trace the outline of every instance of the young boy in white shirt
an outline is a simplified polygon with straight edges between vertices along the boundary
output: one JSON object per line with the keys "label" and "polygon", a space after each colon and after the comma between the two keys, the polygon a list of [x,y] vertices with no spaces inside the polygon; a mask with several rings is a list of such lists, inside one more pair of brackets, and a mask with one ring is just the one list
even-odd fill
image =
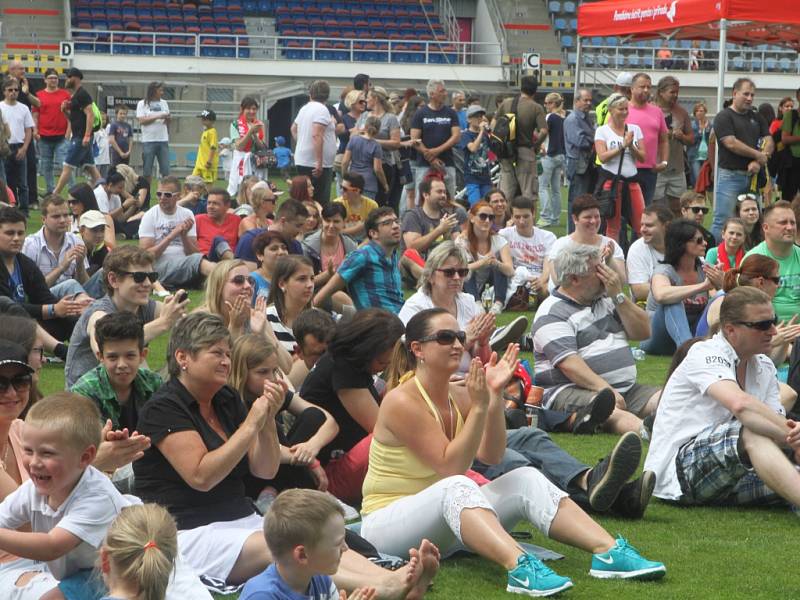
{"label": "young boy in white shirt", "polygon": [[502,229],[498,232],[507,240],[511,252],[515,273],[508,287],[507,304],[516,292],[521,296],[526,294],[520,287],[536,295],[539,302],[548,296],[547,282],[544,273],[548,255],[556,237],[552,232],[534,226],[535,220],[535,202],[532,198],[517,196],[511,203],[513,226]]}

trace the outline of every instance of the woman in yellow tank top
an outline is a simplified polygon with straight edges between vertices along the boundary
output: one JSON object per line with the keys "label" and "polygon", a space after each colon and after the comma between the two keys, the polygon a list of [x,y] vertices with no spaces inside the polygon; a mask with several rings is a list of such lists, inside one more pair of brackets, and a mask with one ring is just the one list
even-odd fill
{"label": "woman in yellow tank top", "polygon": [[601,578],[658,578],[666,572],[663,564],[645,559],[621,537],[616,540],[535,468],[522,466],[481,487],[463,475],[475,458],[490,464],[501,461],[506,441],[502,391],[516,366],[519,347],[511,344],[501,360],[494,354],[485,369],[478,358],[471,363],[464,387],[452,386],[449,380],[460,364],[464,335],[453,316],[443,309],[427,309],[412,317],[406,325],[405,340],[398,343],[397,358],[402,348],[414,373],[384,397],[373,432],[368,473],[364,483],[361,534],[381,551],[401,555],[427,538],[439,547],[444,557],[466,547],[508,569],[507,591],[544,597],[572,587],[571,579],[557,575],[534,556],[525,553],[507,531],[521,520],[529,521],[547,536],[593,553],[591,575]]}

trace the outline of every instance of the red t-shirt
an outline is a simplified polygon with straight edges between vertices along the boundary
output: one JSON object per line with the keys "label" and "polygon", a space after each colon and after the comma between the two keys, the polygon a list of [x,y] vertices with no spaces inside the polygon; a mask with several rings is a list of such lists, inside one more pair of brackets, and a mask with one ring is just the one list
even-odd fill
{"label": "red t-shirt", "polygon": [[39,114],[39,122],[38,126],[39,134],[44,137],[63,136],[66,134],[68,122],[66,116],[62,113],[61,108],[62,102],[71,100],[71,95],[65,90],[60,88],[51,93],[45,90],[41,90],[35,95],[41,101],[41,107],[33,107],[33,112]]}
{"label": "red t-shirt", "polygon": [[218,236],[223,236],[234,251],[239,240],[238,231],[239,225],[241,217],[227,212],[225,220],[220,227],[206,214],[200,214],[195,217],[198,246],[201,252],[206,256],[211,248],[213,239]]}

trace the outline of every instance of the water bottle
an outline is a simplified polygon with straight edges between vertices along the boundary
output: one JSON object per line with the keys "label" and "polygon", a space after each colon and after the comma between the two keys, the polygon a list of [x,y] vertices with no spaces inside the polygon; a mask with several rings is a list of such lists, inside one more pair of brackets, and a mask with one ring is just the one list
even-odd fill
{"label": "water bottle", "polygon": [[631,351],[633,358],[637,361],[641,361],[645,360],[646,356],[646,352],[642,349],[639,347],[635,347],[631,349]]}
{"label": "water bottle", "polygon": [[484,290],[481,295],[481,300],[482,306],[485,312],[489,313],[495,301],[494,288],[491,286],[487,286]]}

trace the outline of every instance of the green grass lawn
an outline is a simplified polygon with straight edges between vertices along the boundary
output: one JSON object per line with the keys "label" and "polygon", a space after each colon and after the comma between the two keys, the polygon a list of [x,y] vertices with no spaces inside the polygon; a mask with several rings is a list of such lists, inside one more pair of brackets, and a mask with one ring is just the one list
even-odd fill
{"label": "green grass lawn", "polygon": [[[654,499],[642,521],[630,521],[604,516],[596,518],[613,535],[622,534],[647,557],[662,561],[667,565],[667,575],[662,581],[646,583],[600,581],[588,576],[590,555],[547,539],[535,531],[531,541],[565,554],[565,558],[551,565],[556,571],[573,579],[575,586],[564,597],[598,600],[623,598],[685,600],[698,598],[709,599],[792,598],[797,584],[791,560],[794,550],[794,528],[798,526],[797,517],[787,509],[678,508]],[[483,600],[510,597],[505,591],[505,573],[502,568],[476,557],[460,557],[444,562],[429,597],[435,599]],[[566,450],[589,465],[593,464],[613,447],[617,437],[609,435],[581,436],[554,433],[553,438]],[[662,385],[669,363],[669,357],[649,357],[637,363],[640,383]],[[45,365],[40,384],[44,394],[63,390],[63,365]],[[151,342],[149,364],[159,370],[165,363],[166,335]],[[40,226],[39,214],[33,211],[29,227],[31,233]],[[194,290],[190,295],[194,307],[200,304],[202,293]],[[503,314],[499,320],[505,324],[517,315]],[[520,524],[517,530],[532,530],[528,526]],[[522,356],[533,361],[529,352]],[[556,232],[563,236],[563,225]]]}

